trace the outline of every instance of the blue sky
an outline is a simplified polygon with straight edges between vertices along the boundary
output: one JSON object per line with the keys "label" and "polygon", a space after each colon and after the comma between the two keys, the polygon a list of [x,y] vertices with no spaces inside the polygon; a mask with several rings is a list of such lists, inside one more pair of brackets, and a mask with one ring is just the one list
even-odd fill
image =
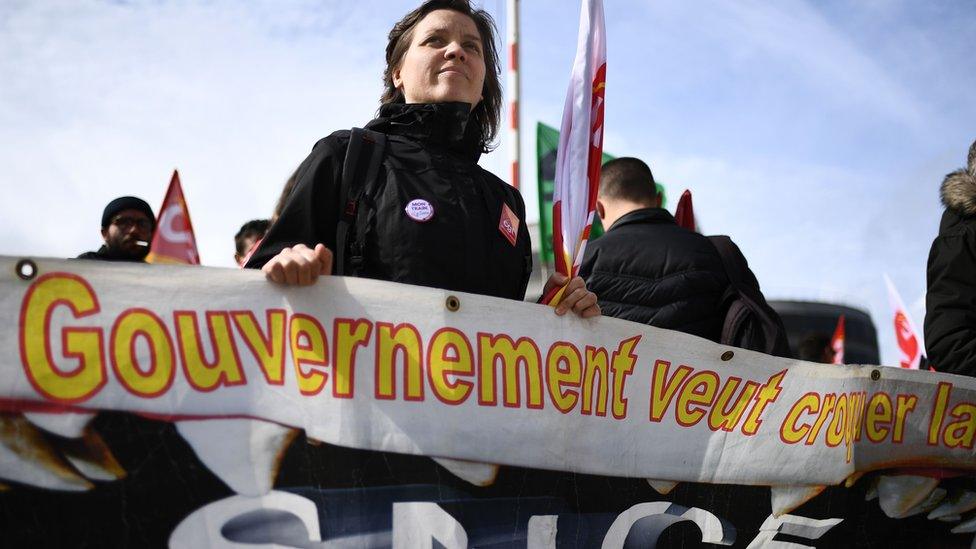
{"label": "blue sky", "polygon": [[[968,2],[710,2],[607,0],[608,50],[606,152],[643,157],[674,197],[690,187],[703,231],[730,234],[745,251],[769,298],[823,298],[870,309],[879,327],[883,363],[896,363],[882,273],[889,272],[920,327],[923,315],[926,255],[939,221],[938,185],[945,174],[963,164],[968,146],[976,136],[975,6]],[[173,167],[180,169],[203,261],[207,265],[232,266],[232,235],[245,220],[268,216],[283,182],[316,140],[332,131],[365,123],[376,110],[386,33],[397,18],[417,4],[413,1],[95,2],[83,0],[7,1],[0,4],[0,178],[6,199],[0,205],[0,253],[69,256],[98,246],[101,207],[114,196],[136,193],[158,208]],[[522,13],[523,183],[534,183],[534,123],[558,124],[576,42],[578,3],[565,0],[525,0]],[[498,150],[482,159],[485,167],[504,177],[508,155],[504,134]],[[504,0],[482,1],[505,35]],[[530,215],[536,211],[533,189],[524,189]]]}

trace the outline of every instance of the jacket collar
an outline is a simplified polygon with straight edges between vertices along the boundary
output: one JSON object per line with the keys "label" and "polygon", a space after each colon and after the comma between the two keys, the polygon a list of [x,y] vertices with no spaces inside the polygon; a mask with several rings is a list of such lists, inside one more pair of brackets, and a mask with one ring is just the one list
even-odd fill
{"label": "jacket collar", "polygon": [[453,102],[449,103],[414,104],[394,103],[382,105],[377,118],[367,124],[366,128],[392,135],[402,135],[416,139],[427,145],[444,147],[472,162],[477,162],[481,155],[480,132],[476,124],[468,124],[471,107],[468,103]]}
{"label": "jacket collar", "polygon": [[976,166],[972,171],[966,170],[958,170],[951,173],[944,180],[941,187],[941,198],[944,205],[949,209],[961,216],[970,216],[976,214]]}
{"label": "jacket collar", "polygon": [[976,142],[973,142],[969,150],[966,168],[957,170],[946,176],[941,186],[941,199],[946,208],[952,211],[959,216],[971,216],[976,215]]}
{"label": "jacket collar", "polygon": [[145,262],[145,257],[139,258],[133,257],[130,255],[125,254],[109,248],[108,246],[103,244],[95,253],[100,259],[110,261],[137,262]]}
{"label": "jacket collar", "polygon": [[638,223],[661,224],[665,223],[670,224],[676,224],[674,217],[666,210],[662,208],[652,208],[654,207],[634,210],[622,216],[614,222],[612,226],[607,231],[613,230],[625,225]]}

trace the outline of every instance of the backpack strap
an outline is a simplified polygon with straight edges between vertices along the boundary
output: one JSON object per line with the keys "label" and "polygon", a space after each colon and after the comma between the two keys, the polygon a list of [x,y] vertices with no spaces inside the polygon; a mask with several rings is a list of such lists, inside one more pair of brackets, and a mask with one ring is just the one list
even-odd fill
{"label": "backpack strap", "polygon": [[[356,224],[365,187],[376,179],[384,156],[386,136],[380,132],[359,128],[352,128],[344,162],[338,202],[339,207],[335,251],[335,274],[341,276],[348,275],[350,262],[357,268],[362,260],[362,249],[353,250],[353,255],[347,260],[347,241],[350,228]],[[361,239],[357,239],[358,248],[362,247]]]}
{"label": "backpack strap", "polygon": [[707,236],[709,240],[717,250],[725,271],[732,286],[741,293],[753,298],[757,292],[761,296],[761,292],[757,278],[751,270],[737,245],[726,235]]}

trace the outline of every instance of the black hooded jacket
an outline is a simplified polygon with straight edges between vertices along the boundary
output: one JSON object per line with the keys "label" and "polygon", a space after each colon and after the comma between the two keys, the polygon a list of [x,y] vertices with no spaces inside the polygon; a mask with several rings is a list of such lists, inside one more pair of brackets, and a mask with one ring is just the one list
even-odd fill
{"label": "black hooded jacket", "polygon": [[976,376],[976,142],[970,149],[967,168],[953,172],[946,177],[941,188],[941,199],[946,208],[941,221],[939,232],[932,245],[928,261],[926,307],[924,331],[927,354],[930,364],[938,371],[972,376]]}
{"label": "black hooded jacket", "polygon": [[[365,127],[387,135],[385,154],[377,181],[365,182],[362,206],[369,208],[365,224],[352,230],[365,231],[363,261],[356,272],[357,276],[522,300],[531,270],[531,250],[523,200],[517,191],[477,164],[481,152],[478,129],[468,125],[469,105],[461,103],[435,104],[390,104],[382,106],[379,117]],[[350,131],[339,131],[319,141],[298,171],[298,182],[282,213],[246,266],[258,269],[285,247],[302,243],[310,247],[320,242],[335,251],[339,206],[347,200],[339,196],[344,157],[349,141]],[[418,199],[428,202],[434,211],[427,221],[418,221],[406,213],[407,204]],[[518,218],[517,236],[512,244],[499,226],[506,206]]]}
{"label": "black hooded jacket", "polygon": [[701,336],[716,342],[720,340],[724,316],[721,299],[729,284],[720,256],[708,238],[678,226],[670,213],[661,208],[647,208],[633,211],[619,218],[602,237],[588,244],[579,274],[586,280],[588,289],[597,295],[602,314]]}

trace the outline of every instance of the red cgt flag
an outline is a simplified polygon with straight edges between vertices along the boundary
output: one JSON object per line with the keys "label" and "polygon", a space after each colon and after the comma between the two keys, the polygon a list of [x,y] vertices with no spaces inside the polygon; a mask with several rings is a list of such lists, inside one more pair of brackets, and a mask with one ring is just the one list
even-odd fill
{"label": "red cgt flag", "polygon": [[686,189],[681,196],[675,212],[675,221],[679,226],[694,232],[697,232],[695,221],[691,191]]}
{"label": "red cgt flag", "polygon": [[195,238],[189,214],[180,183],[178,172],[174,170],[165,198],[159,212],[155,231],[146,261],[152,263],[189,264],[196,265],[200,264]]}

